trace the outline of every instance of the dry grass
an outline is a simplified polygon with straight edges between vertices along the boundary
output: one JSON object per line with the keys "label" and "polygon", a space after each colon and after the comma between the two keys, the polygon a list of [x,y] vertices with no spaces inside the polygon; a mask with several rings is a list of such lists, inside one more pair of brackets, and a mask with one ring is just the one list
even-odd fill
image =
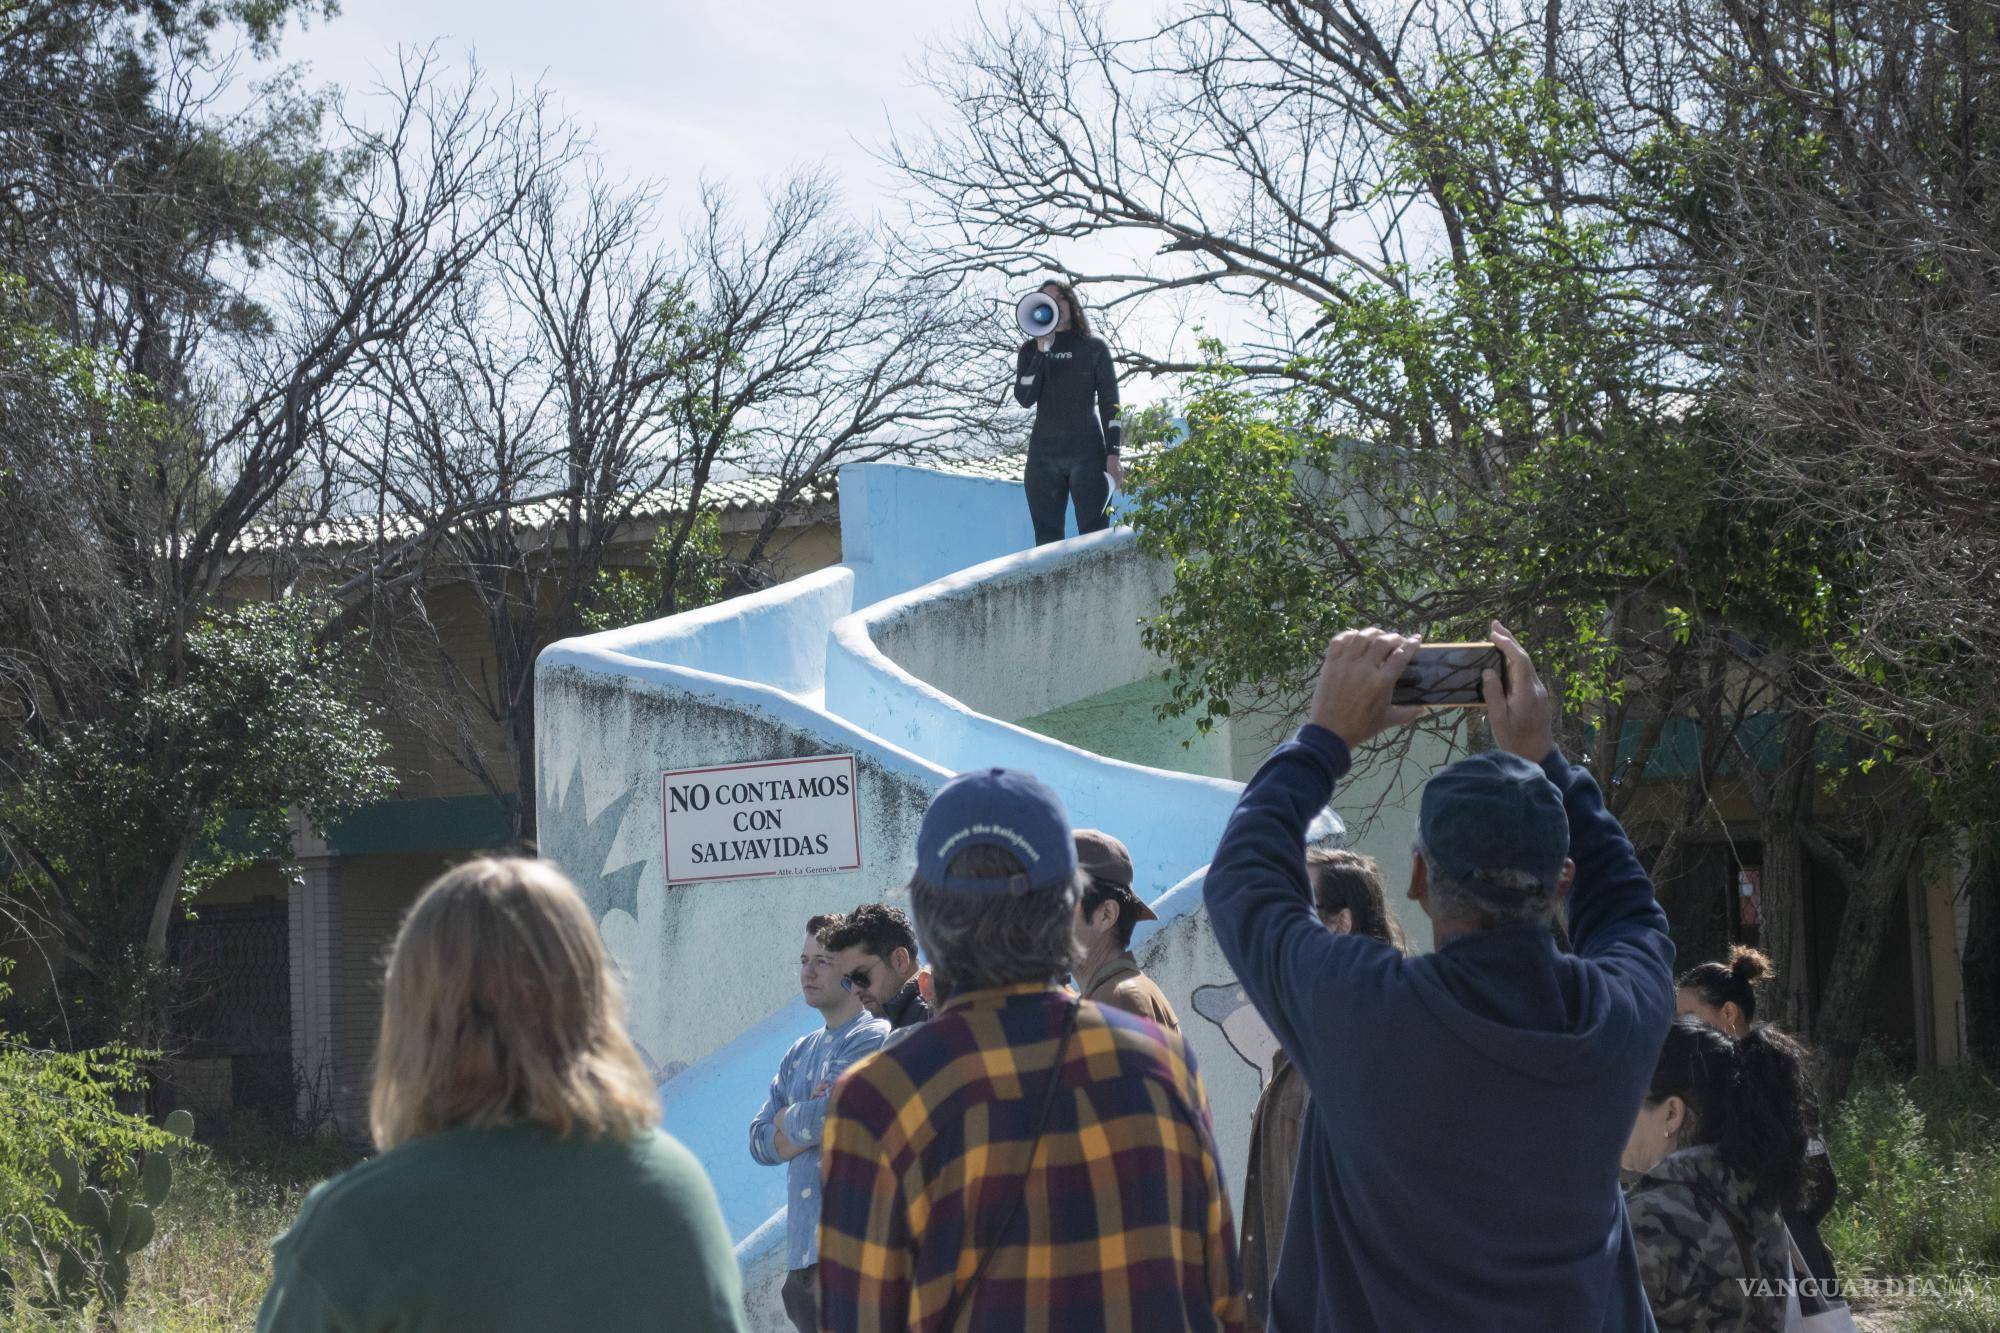
{"label": "dry grass", "polygon": [[291,1223],[310,1188],[357,1160],[353,1150],[332,1142],[301,1143],[253,1130],[218,1143],[180,1164],[172,1194],[160,1216],[161,1234],[133,1263],[130,1297],[124,1309],[111,1315],[94,1309],[51,1314],[24,1306],[0,1310],[0,1323],[12,1333],[72,1333],[108,1329],[169,1333],[232,1333],[253,1328],[269,1277],[269,1243]]}
{"label": "dry grass", "polygon": [[[1968,1068],[1913,1078],[1880,1065],[1865,1066],[1828,1129],[1841,1180],[1841,1198],[1825,1229],[1844,1277],[1920,1276],[1943,1280],[1943,1291],[1856,1301],[1857,1321],[1868,1333],[1991,1333],[2000,1328],[2000,1108],[2000,1088]],[[220,1333],[252,1329],[269,1277],[269,1242],[289,1225],[311,1187],[357,1160],[353,1150],[329,1141],[303,1143],[252,1129],[211,1147],[181,1167],[156,1240],[134,1265],[130,1302],[113,1316],[89,1310],[52,1315],[0,1302],[0,1326],[12,1333],[91,1333],[108,1328],[156,1333]]]}

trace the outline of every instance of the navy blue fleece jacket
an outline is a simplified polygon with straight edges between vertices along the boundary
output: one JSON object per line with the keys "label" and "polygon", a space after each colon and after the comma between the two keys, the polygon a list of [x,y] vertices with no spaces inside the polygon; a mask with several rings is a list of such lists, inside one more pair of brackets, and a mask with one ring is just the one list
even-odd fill
{"label": "navy blue fleece jacket", "polygon": [[1646,873],[1590,776],[1552,751],[1543,768],[1564,795],[1577,871],[1567,914],[1574,954],[1563,954],[1545,929],[1518,924],[1455,939],[1432,954],[1407,959],[1379,941],[1326,931],[1312,910],[1303,851],[1305,829],[1351,764],[1344,742],[1312,724],[1276,751],[1245,788],[1207,874],[1204,897],[1219,945],[1312,1092],[1272,1298],[1272,1330],[1353,1333],[1358,1330],[1653,1330],[1618,1181],[1619,1162],[1673,1013],[1672,945]]}

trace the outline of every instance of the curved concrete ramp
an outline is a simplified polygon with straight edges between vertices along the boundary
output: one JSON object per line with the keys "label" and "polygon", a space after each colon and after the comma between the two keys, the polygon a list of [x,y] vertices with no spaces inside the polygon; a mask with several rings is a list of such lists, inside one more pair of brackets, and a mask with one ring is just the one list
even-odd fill
{"label": "curved concrete ramp", "polygon": [[[994,763],[1033,769],[1061,793],[1077,825],[1107,828],[1132,846],[1139,888],[1161,915],[1134,942],[1181,1015],[1211,1097],[1226,1176],[1239,1192],[1251,1108],[1274,1048],[1217,951],[1200,906],[1200,876],[1241,786],[1227,775],[1260,759],[1266,738],[1231,737],[1227,727],[1148,752],[1182,756],[1186,772],[1132,763],[1056,738],[1057,718],[1086,716],[1076,735],[1158,730],[1146,692],[1162,668],[1140,643],[1139,622],[1155,610],[1169,575],[1119,529],[1032,550],[1018,484],[891,465],[850,465],[840,476],[846,564],[683,616],[554,644],[538,661],[536,683],[540,849],[578,882],[627,981],[632,1032],[659,1078],[666,1125],[704,1161],[738,1241],[756,1326],[780,1329],[784,1172],[749,1158],[747,1127],[787,1046],[819,1020],[797,997],[797,949],[806,917],[903,894],[922,808],[950,773]],[[854,756],[857,870],[667,884],[662,775],[668,771],[829,755]],[[1343,833],[1329,814],[1320,835]]]}

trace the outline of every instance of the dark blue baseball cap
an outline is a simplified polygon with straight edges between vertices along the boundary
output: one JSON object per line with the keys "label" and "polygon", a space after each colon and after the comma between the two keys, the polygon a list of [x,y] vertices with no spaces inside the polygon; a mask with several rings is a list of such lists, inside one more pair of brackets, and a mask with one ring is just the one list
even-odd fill
{"label": "dark blue baseball cap", "polygon": [[[928,884],[948,891],[987,894],[1018,894],[1060,886],[1075,874],[1077,862],[1071,826],[1061,800],[1049,786],[1027,771],[994,768],[955,776],[934,797],[923,817],[918,837],[918,875]],[[1022,863],[1026,873],[992,879],[949,875],[946,868],[962,851],[981,846],[1005,850]]]}
{"label": "dark blue baseball cap", "polygon": [[1560,791],[1539,766],[1510,752],[1495,750],[1462,758],[1430,777],[1420,800],[1419,835],[1429,868],[1458,881],[1471,879],[1480,871],[1519,870],[1552,887],[1559,879],[1569,848],[1569,824]]}

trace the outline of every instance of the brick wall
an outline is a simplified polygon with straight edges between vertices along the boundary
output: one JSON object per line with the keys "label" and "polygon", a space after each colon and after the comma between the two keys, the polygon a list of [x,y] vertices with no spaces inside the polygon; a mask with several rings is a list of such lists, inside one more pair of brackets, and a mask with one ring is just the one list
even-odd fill
{"label": "brick wall", "polygon": [[356,1141],[368,1138],[368,1108],[373,1062],[380,1024],[384,965],[400,920],[424,884],[444,866],[438,858],[399,856],[333,857],[302,857],[304,874],[290,898],[294,1050],[309,1085],[301,1096],[301,1113],[327,1122],[325,1126]]}

